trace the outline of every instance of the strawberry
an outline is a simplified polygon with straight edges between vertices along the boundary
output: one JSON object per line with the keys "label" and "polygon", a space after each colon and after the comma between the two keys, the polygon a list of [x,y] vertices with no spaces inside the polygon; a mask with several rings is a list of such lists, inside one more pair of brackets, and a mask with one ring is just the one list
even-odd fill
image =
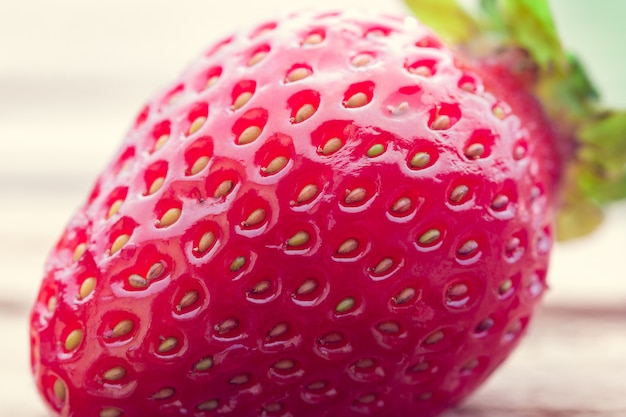
{"label": "strawberry", "polygon": [[214,44],[174,82],[148,102],[135,121],[117,155],[99,177],[89,198],[72,219],[50,255],[31,319],[32,367],[37,387],[52,412],[61,416],[137,417],[190,415],[273,416],[434,415],[464,399],[505,360],[524,334],[544,291],[555,220],[571,157],[570,132],[555,125],[550,113],[533,94],[538,69],[525,49],[511,48],[495,57],[474,58],[449,46],[417,20],[350,12],[306,13],[275,20]]}

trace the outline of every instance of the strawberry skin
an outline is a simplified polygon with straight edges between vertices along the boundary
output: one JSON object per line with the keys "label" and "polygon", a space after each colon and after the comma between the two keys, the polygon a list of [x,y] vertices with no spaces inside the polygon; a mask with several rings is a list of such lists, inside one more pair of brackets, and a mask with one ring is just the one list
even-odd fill
{"label": "strawberry skin", "polygon": [[429,30],[413,20],[346,12],[293,14],[214,44],[175,81],[147,104],[128,133],[119,153],[101,175],[86,203],[72,219],[47,261],[44,279],[31,316],[32,370],[41,395],[55,415],[112,417],[229,415],[234,416],[434,416],[466,397],[507,357],[522,336],[543,293],[551,245],[555,195],[560,167],[553,130],[538,106],[505,67],[467,60],[448,49]]}

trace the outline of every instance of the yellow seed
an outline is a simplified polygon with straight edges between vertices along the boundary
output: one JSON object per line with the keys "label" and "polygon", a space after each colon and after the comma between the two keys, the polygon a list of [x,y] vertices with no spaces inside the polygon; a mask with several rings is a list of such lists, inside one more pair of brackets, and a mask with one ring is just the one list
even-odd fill
{"label": "yellow seed", "polygon": [[296,199],[297,203],[303,203],[308,201],[312,199],[318,193],[318,189],[317,185],[313,184],[308,184],[302,188],[298,195]]}
{"label": "yellow seed", "polygon": [[430,156],[428,153],[424,152],[417,152],[412,158],[410,162],[411,167],[416,168],[423,168],[429,164],[430,160]]}
{"label": "yellow seed", "polygon": [[432,71],[429,67],[425,66],[421,66],[413,67],[409,68],[409,72],[413,74],[420,75],[418,76],[428,77],[432,76]]}
{"label": "yellow seed", "polygon": [[79,295],[80,299],[84,299],[92,293],[95,287],[96,283],[96,278],[94,277],[89,277],[82,282],[79,292]]}
{"label": "yellow seed", "polygon": [[276,338],[282,336],[287,333],[289,329],[289,325],[286,323],[283,322],[276,324],[268,333],[267,337],[270,339]]}
{"label": "yellow seed", "polygon": [[504,294],[510,290],[513,286],[512,280],[511,279],[507,279],[501,284],[498,290],[500,294]]}
{"label": "yellow seed", "polygon": [[492,209],[497,210],[503,209],[508,203],[509,202],[509,198],[505,195],[499,194],[493,200],[491,205]]}
{"label": "yellow seed", "polygon": [[242,145],[250,143],[257,139],[261,135],[262,129],[258,126],[253,125],[246,128],[239,136],[237,142],[240,145]]}
{"label": "yellow seed", "polygon": [[148,283],[148,280],[141,276],[137,274],[131,274],[128,279],[130,285],[134,288],[143,288],[147,287]]}
{"label": "yellow seed", "polygon": [[201,237],[198,243],[198,247],[196,249],[197,252],[201,254],[205,252],[212,246],[215,241],[215,236],[214,232],[209,231],[211,232],[205,232]]}
{"label": "yellow seed", "polygon": [[424,361],[425,362],[420,362],[412,366],[409,370],[410,372],[417,373],[423,372],[429,369],[430,368],[430,364],[429,363]]}
{"label": "yellow seed", "polygon": [[360,187],[353,190],[348,191],[344,201],[345,201],[346,204],[351,204],[360,202],[364,200],[367,194],[365,189]]}
{"label": "yellow seed", "polygon": [[355,299],[352,297],[346,297],[338,303],[336,307],[335,306],[335,311],[338,313],[342,313],[351,310],[355,305]]}
{"label": "yellow seed", "polygon": [[230,180],[226,180],[221,183],[218,186],[215,191],[214,196],[216,198],[220,198],[224,196],[225,196],[231,192],[234,186],[234,182]]}
{"label": "yellow seed", "polygon": [[255,210],[247,217],[247,219],[243,222],[243,226],[247,227],[254,226],[258,225],[264,221],[266,217],[266,213],[265,209],[260,208]]}
{"label": "yellow seed", "polygon": [[182,310],[191,306],[196,303],[199,299],[199,294],[196,290],[191,290],[184,294],[177,307],[177,311],[182,311]]}
{"label": "yellow seed", "polygon": [[246,258],[242,256],[238,256],[240,257],[235,258],[231,264],[230,269],[231,272],[235,272],[242,268],[245,264],[246,262]]}
{"label": "yellow seed", "polygon": [[343,255],[348,254],[352,252],[358,248],[358,241],[352,238],[347,240],[341,244],[337,251],[337,253]]}
{"label": "yellow seed", "polygon": [[258,283],[254,286],[250,292],[253,294],[257,295],[259,294],[263,294],[270,290],[272,286],[271,282],[265,280]]}
{"label": "yellow seed", "polygon": [[305,295],[309,294],[314,291],[318,288],[318,284],[315,280],[311,279],[307,279],[309,280],[304,281],[296,291],[297,295]]}
{"label": "yellow seed", "polygon": [[207,118],[203,116],[200,116],[193,120],[193,121],[189,128],[188,135],[192,135],[198,131],[204,124],[206,122]]}
{"label": "yellow seed", "polygon": [[70,332],[66,338],[65,343],[65,348],[67,351],[71,351],[76,349],[80,344],[83,338],[83,330],[79,329],[76,329],[71,332]]}
{"label": "yellow seed", "polygon": [[474,252],[478,249],[478,243],[474,240],[468,240],[457,250],[457,254],[462,255],[468,255]]}
{"label": "yellow seed", "polygon": [[307,385],[307,388],[310,390],[319,390],[324,389],[327,385],[328,384],[324,381],[319,380],[321,381],[316,381]]}
{"label": "yellow seed", "polygon": [[293,360],[289,359],[282,359],[274,364],[273,368],[280,370],[287,370],[292,369],[295,367],[295,363]]}
{"label": "yellow seed", "polygon": [[170,226],[176,222],[179,218],[181,214],[181,209],[177,208],[171,208],[165,212],[161,218],[157,222],[157,227],[162,228]]}
{"label": "yellow seed", "polygon": [[304,245],[308,243],[310,239],[310,235],[308,232],[304,231],[298,231],[298,232],[294,234],[291,238],[289,238],[287,242],[287,246],[291,247],[295,247]]}
{"label": "yellow seed", "polygon": [[477,159],[481,157],[484,153],[485,152],[485,148],[483,144],[479,143],[476,143],[469,145],[465,151],[465,156],[470,159]]}
{"label": "yellow seed", "polygon": [[280,403],[268,403],[270,404],[266,404],[263,406],[263,410],[268,413],[277,413],[281,411],[283,407]]}
{"label": "yellow seed", "polygon": [[344,105],[348,108],[356,108],[361,107],[367,104],[368,104],[369,100],[368,96],[364,93],[363,92],[359,92],[354,94],[345,101],[344,100]]}
{"label": "yellow seed", "polygon": [[154,151],[156,151],[162,148],[169,139],[169,134],[162,134],[156,141],[154,147]]}
{"label": "yellow seed", "polygon": [[354,367],[361,369],[366,369],[371,367],[374,366],[375,362],[373,359],[369,358],[365,358],[359,360],[354,363]]}
{"label": "yellow seed", "polygon": [[154,180],[150,186],[148,191],[148,195],[151,195],[157,192],[162,186],[164,182],[165,178],[163,177],[159,177]]}
{"label": "yellow seed", "polygon": [[134,329],[134,324],[131,320],[125,319],[116,324],[113,329],[109,337],[114,338],[122,337],[130,333]]}
{"label": "yellow seed", "polygon": [[292,82],[298,81],[303,79],[306,78],[311,75],[311,71],[308,68],[304,67],[297,67],[299,68],[295,68],[288,73],[287,77],[287,81]]}
{"label": "yellow seed", "polygon": [[121,379],[125,376],[127,371],[124,367],[120,366],[116,366],[107,370],[103,375],[103,379],[110,381],[116,381]]}
{"label": "yellow seed", "polygon": [[159,400],[163,400],[171,397],[174,395],[175,391],[174,389],[169,387],[165,387],[153,394],[151,398],[154,399]]}
{"label": "yellow seed", "polygon": [[469,191],[469,187],[465,185],[460,185],[456,187],[455,187],[452,192],[450,196],[450,200],[455,203],[458,203],[462,201],[467,195]]}
{"label": "yellow seed", "polygon": [[321,34],[317,33],[313,33],[309,35],[306,38],[303,43],[308,45],[312,45],[321,43],[324,39],[324,38]]}
{"label": "yellow seed", "polygon": [[122,415],[122,411],[120,409],[113,407],[105,407],[101,411],[100,410],[99,417],[119,417]]}
{"label": "yellow seed", "polygon": [[374,273],[379,275],[387,272],[390,270],[394,263],[392,259],[388,257],[386,257],[379,262],[373,270]]}
{"label": "yellow seed", "polygon": [[208,79],[206,84],[205,89],[207,89],[211,87],[216,84],[219,78],[219,76],[217,75],[213,75],[215,76],[212,76]]}
{"label": "yellow seed", "polygon": [[47,307],[49,312],[53,312],[55,310],[57,303],[57,297],[55,296],[51,296],[48,300]]}
{"label": "yellow seed", "polygon": [[251,93],[253,92],[243,92],[236,98],[232,106],[231,105],[232,110],[237,110],[244,106],[251,98],[253,94]]}
{"label": "yellow seed", "polygon": [[159,261],[153,264],[146,275],[146,279],[149,281],[158,278],[162,275],[165,270],[165,265],[164,263]]}
{"label": "yellow seed", "polygon": [[194,366],[194,369],[198,371],[205,371],[213,367],[214,362],[212,357],[206,357],[197,362]]}
{"label": "yellow seed", "polygon": [[223,321],[214,327],[215,330],[220,334],[224,334],[230,331],[237,329],[239,325],[239,323],[237,319],[230,318]]}
{"label": "yellow seed", "polygon": [[321,337],[318,341],[321,345],[328,344],[335,344],[339,343],[343,341],[343,335],[337,332],[330,332]]}
{"label": "yellow seed", "polygon": [[198,173],[204,169],[208,164],[210,159],[208,156],[201,156],[195,161],[190,170],[190,175],[194,175]]}
{"label": "yellow seed", "polygon": [[283,169],[288,163],[289,161],[287,157],[283,156],[279,156],[270,161],[270,163],[263,170],[264,174],[271,175],[276,173]]}
{"label": "yellow seed", "polygon": [[357,398],[357,401],[363,404],[369,404],[373,403],[376,399],[376,396],[373,394],[364,394],[366,395],[362,395]]}
{"label": "yellow seed", "polygon": [[428,345],[434,344],[440,342],[444,337],[444,332],[440,330],[433,333],[426,338],[424,342]]}
{"label": "yellow seed", "polygon": [[125,200],[119,199],[112,203],[108,212],[106,218],[109,218],[116,214],[118,212],[124,201]]}
{"label": "yellow seed", "polygon": [[342,140],[336,137],[333,137],[326,142],[320,150],[320,152],[324,155],[329,155],[339,150],[343,145]]}
{"label": "yellow seed", "polygon": [[230,383],[235,385],[239,385],[246,384],[249,380],[249,376],[246,374],[240,374],[242,375],[238,375],[230,379]]}
{"label": "yellow seed", "polygon": [[247,65],[250,67],[258,63],[262,60],[267,56],[268,52],[264,51],[258,51],[249,60]]}
{"label": "yellow seed", "polygon": [[87,246],[85,243],[80,243],[80,244],[76,246],[73,256],[73,258],[74,262],[78,261],[79,258],[85,253]]}
{"label": "yellow seed", "polygon": [[357,67],[361,67],[366,66],[372,63],[373,61],[373,57],[369,54],[359,54],[352,58],[351,63],[353,66]]}
{"label": "yellow seed", "polygon": [[367,152],[367,156],[371,158],[379,156],[383,153],[384,153],[385,149],[384,145],[380,144],[376,144],[369,148]]}
{"label": "yellow seed", "polygon": [[116,238],[111,246],[110,250],[110,254],[112,255],[119,251],[130,239],[130,235],[126,234],[122,234]]}
{"label": "yellow seed", "polygon": [[506,117],[506,113],[504,109],[503,108],[499,106],[495,106],[492,110],[493,114],[499,119],[503,119]]}
{"label": "yellow seed", "polygon": [[469,289],[466,284],[461,283],[451,286],[447,291],[447,295],[446,293],[447,298],[451,300],[453,299],[457,299],[466,295]]}
{"label": "yellow seed", "polygon": [[60,379],[56,379],[53,386],[53,390],[55,395],[58,400],[62,402],[65,401],[67,392],[66,386],[64,382]]}
{"label": "yellow seed", "polygon": [[219,403],[217,400],[213,399],[211,400],[205,401],[199,404],[196,408],[201,411],[212,411],[218,408]]}
{"label": "yellow seed", "polygon": [[415,289],[408,287],[407,287],[400,292],[400,294],[393,298],[393,301],[396,305],[403,304],[409,301],[414,297],[416,293]]}
{"label": "yellow seed", "polygon": [[435,242],[440,238],[441,234],[441,232],[437,229],[430,229],[420,236],[418,241],[422,245],[427,245],[431,244]]}
{"label": "yellow seed", "polygon": [[447,115],[438,115],[435,119],[430,126],[432,130],[445,130],[449,128],[451,124],[451,120],[449,116]]}
{"label": "yellow seed", "polygon": [[294,119],[295,123],[300,123],[306,120],[312,116],[315,113],[316,109],[312,104],[305,104],[297,110],[296,114]]}
{"label": "yellow seed", "polygon": [[178,344],[178,340],[174,337],[169,337],[162,340],[157,349],[158,353],[166,353],[174,349],[175,349]]}
{"label": "yellow seed", "polygon": [[392,207],[391,210],[392,211],[396,213],[404,213],[410,210],[412,206],[412,203],[410,199],[406,197],[402,197],[397,200]]}

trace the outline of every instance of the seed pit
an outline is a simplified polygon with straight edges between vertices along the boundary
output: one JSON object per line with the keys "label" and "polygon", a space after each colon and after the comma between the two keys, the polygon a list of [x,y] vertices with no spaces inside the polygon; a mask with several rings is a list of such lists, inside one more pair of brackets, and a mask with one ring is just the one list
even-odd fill
{"label": "seed pit", "polygon": [[252,80],[242,80],[234,86],[231,96],[232,100],[231,110],[235,111],[241,108],[246,104],[247,104],[252,97],[256,89],[256,82]]}
{"label": "seed pit", "polygon": [[299,81],[308,77],[312,75],[313,73],[312,69],[308,66],[304,64],[297,64],[290,69],[287,73],[285,77],[286,82],[294,82]]}
{"label": "seed pit", "polygon": [[437,68],[437,61],[433,59],[421,59],[407,65],[407,69],[409,73],[417,75],[423,77],[429,77],[433,76],[436,72]]}
{"label": "seed pit", "polygon": [[431,110],[428,125],[432,130],[446,130],[451,128],[461,119],[461,111],[459,105],[455,104],[442,103]]}
{"label": "seed pit", "polygon": [[209,89],[215,85],[219,79],[222,73],[222,67],[211,67],[204,71],[195,78],[194,83],[194,89],[198,92]]}
{"label": "seed pit", "polygon": [[347,108],[357,108],[362,107],[366,105],[372,101],[375,84],[371,81],[363,82],[351,85],[348,89],[344,94],[343,105]]}
{"label": "seed pit", "polygon": [[187,116],[187,122],[189,125],[186,135],[190,136],[196,133],[200,130],[207,120],[208,116],[209,109],[207,103],[196,103],[190,110]]}
{"label": "seed pit", "polygon": [[168,163],[164,161],[157,161],[149,166],[145,171],[144,177],[146,186],[146,190],[143,195],[152,195],[156,193],[162,186],[165,180],[167,174],[168,168]]}
{"label": "seed pit", "polygon": [[187,168],[185,174],[188,175],[195,175],[204,169],[208,164],[213,154],[213,141],[211,137],[204,136],[194,141],[185,151],[184,157]]}
{"label": "seed pit", "polygon": [[368,52],[364,52],[356,55],[351,58],[350,63],[353,67],[357,68],[361,68],[366,67],[371,65],[375,62],[375,58],[373,54]]}
{"label": "seed pit", "polygon": [[270,51],[270,46],[268,45],[262,45],[262,46],[256,49],[250,57],[247,63],[248,66],[251,67],[257,64],[263,60],[268,54]]}
{"label": "seed pit", "polygon": [[465,157],[470,160],[475,160],[488,157],[491,153],[491,149],[495,143],[497,139],[495,134],[488,130],[483,129],[481,130],[476,130],[472,135],[466,145],[464,151]]}
{"label": "seed pit", "polygon": [[303,46],[310,46],[317,45],[323,42],[325,38],[325,32],[324,30],[320,28],[313,31],[306,35],[302,42]]}
{"label": "seed pit", "polygon": [[262,108],[256,108],[247,111],[244,115],[235,122],[233,126],[232,131],[236,139],[236,143],[239,145],[245,145],[254,142],[261,134],[268,119],[268,111]]}

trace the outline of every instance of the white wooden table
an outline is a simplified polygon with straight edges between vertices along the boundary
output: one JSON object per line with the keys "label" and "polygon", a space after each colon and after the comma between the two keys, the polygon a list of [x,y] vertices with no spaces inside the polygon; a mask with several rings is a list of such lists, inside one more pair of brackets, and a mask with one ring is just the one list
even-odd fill
{"label": "white wooden table", "polygon": [[[241,23],[276,10],[294,6],[288,0],[232,1],[223,6],[200,0],[173,2],[113,0],[97,3],[63,0],[52,2],[24,0],[1,3],[0,11],[0,416],[41,417],[46,415],[30,378],[27,316],[38,287],[44,259],[75,207],[82,201],[96,175],[114,151],[132,117],[145,99],[174,75],[210,41],[240,25],[232,19],[239,10]],[[460,408],[449,412],[445,417],[626,417],[626,231],[626,204],[613,206],[604,227],[588,239],[556,247],[550,278],[552,288],[545,301],[545,305],[521,347],[481,390]],[[626,37],[621,18],[626,12],[626,4],[616,1],[557,0],[554,4],[570,43],[575,43],[592,62],[592,71],[613,103],[626,106],[626,56],[609,56],[601,46],[623,44],[611,40],[616,36]],[[316,0],[321,5],[360,5],[357,0]],[[394,10],[402,9],[385,0],[372,0],[369,5]],[[595,31],[586,27],[588,16],[595,18]]]}

